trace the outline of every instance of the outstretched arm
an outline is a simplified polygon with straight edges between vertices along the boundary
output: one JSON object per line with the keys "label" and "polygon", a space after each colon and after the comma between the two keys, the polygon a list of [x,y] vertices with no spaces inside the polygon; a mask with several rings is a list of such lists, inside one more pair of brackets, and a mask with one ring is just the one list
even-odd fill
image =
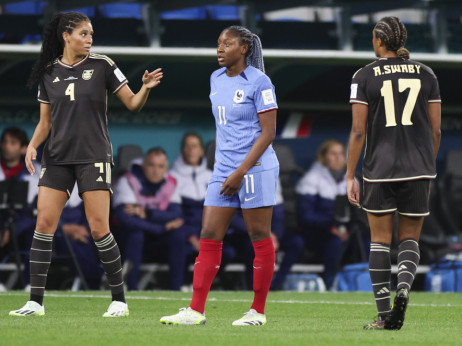
{"label": "outstretched arm", "polygon": [[163,75],[161,68],[159,68],[149,73],[148,70],[145,70],[142,80],[143,83],[138,93],[134,94],[128,85],[124,85],[117,93],[118,97],[130,111],[134,112],[138,112],[142,109],[146,102],[149,95],[151,89],[159,85]]}

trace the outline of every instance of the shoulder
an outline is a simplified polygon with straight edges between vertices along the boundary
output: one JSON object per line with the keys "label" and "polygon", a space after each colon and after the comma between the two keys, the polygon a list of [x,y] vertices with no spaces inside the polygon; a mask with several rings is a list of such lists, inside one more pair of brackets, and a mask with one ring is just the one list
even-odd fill
{"label": "shoulder", "polygon": [[434,72],[431,68],[424,64],[423,63],[411,60],[408,60],[408,63],[414,64],[421,67],[423,73],[426,73],[436,78],[436,76]]}
{"label": "shoulder", "polygon": [[264,82],[271,82],[270,78],[264,73],[260,70],[252,66],[249,66],[246,70],[245,72],[246,76],[249,80],[250,81],[255,83]]}
{"label": "shoulder", "polygon": [[212,73],[210,78],[211,80],[216,79],[216,78],[224,73],[225,73],[226,69],[226,67],[221,67],[223,68],[218,69],[213,72]]}
{"label": "shoulder", "polygon": [[90,53],[89,58],[90,59],[94,61],[99,61],[103,64],[106,64],[112,67],[113,65],[114,67],[115,63],[112,59],[105,55],[93,53]]}
{"label": "shoulder", "polygon": [[359,78],[360,78],[364,76],[368,74],[367,73],[377,65],[378,65],[378,60],[376,60],[362,67],[356,71],[353,75],[352,79]]}

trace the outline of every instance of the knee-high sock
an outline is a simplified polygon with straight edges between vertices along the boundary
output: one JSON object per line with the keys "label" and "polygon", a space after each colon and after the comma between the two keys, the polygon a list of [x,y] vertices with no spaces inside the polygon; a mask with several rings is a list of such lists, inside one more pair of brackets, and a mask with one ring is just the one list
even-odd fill
{"label": "knee-high sock", "polygon": [[33,237],[30,253],[30,283],[31,285],[30,300],[39,303],[41,306],[43,303],[43,299],[47,277],[47,275],[52,256],[52,252],[53,234],[40,233],[35,230]]}
{"label": "knee-high sock", "polygon": [[420,253],[419,246],[418,242],[412,239],[407,239],[402,241],[399,245],[398,262],[398,282],[397,289],[406,288],[410,290],[415,277],[416,272],[417,268],[420,258]]}
{"label": "knee-high sock", "polygon": [[117,244],[111,232],[109,233],[101,239],[95,241],[98,251],[99,258],[105,272],[111,292],[113,301],[118,301],[125,302],[122,274],[122,269],[120,252]]}
{"label": "knee-high sock", "polygon": [[194,270],[193,285],[193,296],[190,307],[194,310],[204,314],[206,300],[212,283],[220,267],[222,252],[222,248],[223,242],[207,239],[200,239],[200,249],[198,257],[196,257]]}
{"label": "knee-high sock", "polygon": [[369,268],[372,285],[379,316],[384,316],[390,312],[390,281],[391,271],[390,246],[387,244],[371,242],[369,262]]}
{"label": "knee-high sock", "polygon": [[254,242],[252,244],[254,248],[255,256],[253,265],[254,271],[253,280],[254,300],[251,308],[256,310],[259,313],[264,314],[266,300],[273,276],[275,263],[275,250],[272,238],[271,237],[266,239]]}

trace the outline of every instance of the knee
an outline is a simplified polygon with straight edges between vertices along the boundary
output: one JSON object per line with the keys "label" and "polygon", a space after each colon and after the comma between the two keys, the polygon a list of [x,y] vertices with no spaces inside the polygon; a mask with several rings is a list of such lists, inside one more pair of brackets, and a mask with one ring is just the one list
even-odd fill
{"label": "knee", "polygon": [[248,231],[249,235],[251,241],[254,242],[266,239],[270,237],[271,237],[271,231],[270,229],[266,229],[262,227],[258,226],[253,226],[255,227],[249,227]]}
{"label": "knee", "polygon": [[106,235],[109,231],[109,221],[100,217],[93,217],[88,219],[88,223],[90,228],[93,239],[98,239]]}
{"label": "knee", "polygon": [[37,218],[36,227],[36,231],[40,233],[50,234],[54,234],[56,229],[57,225],[55,225],[53,221],[49,218],[41,216]]}
{"label": "knee", "polygon": [[214,229],[206,227],[204,227],[201,229],[200,238],[202,239],[206,239],[218,241],[222,241],[223,240],[218,238],[220,238],[218,232]]}

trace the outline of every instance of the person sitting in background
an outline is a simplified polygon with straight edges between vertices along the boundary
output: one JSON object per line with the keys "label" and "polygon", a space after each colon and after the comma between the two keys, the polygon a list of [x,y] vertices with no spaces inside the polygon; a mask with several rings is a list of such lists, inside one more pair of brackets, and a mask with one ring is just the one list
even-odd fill
{"label": "person sitting in background", "polygon": [[330,139],[323,142],[318,149],[317,160],[299,181],[296,187],[298,205],[297,210],[307,248],[323,258],[325,269],[323,277],[327,288],[331,287],[337,270],[342,252],[343,245],[349,238],[349,212],[339,218],[334,211],[335,200],[346,195],[346,178],[345,149],[342,143],[334,139]]}
{"label": "person sitting in background", "polygon": [[[204,149],[201,137],[195,133],[186,133],[182,140],[181,149],[181,153],[175,161],[169,173],[177,179],[177,191],[181,198],[181,203],[184,219],[184,226],[191,249],[187,255],[196,255],[199,251],[200,237],[200,233],[202,225],[202,219],[203,207],[208,184],[213,172],[207,168],[207,163],[204,154]],[[221,268],[224,268],[226,264],[234,258],[235,252],[233,248],[229,246],[224,246]]]}
{"label": "person sitting in background", "polygon": [[[85,214],[83,200],[79,197],[77,184],[76,183],[68,201],[63,209],[58,227],[69,238],[75,258],[79,265],[83,275],[88,285],[88,289],[99,289],[103,271],[97,256],[97,250],[93,241],[90,241],[91,235],[88,223]],[[67,244],[63,234],[58,231],[54,239],[55,251],[58,256],[66,255],[66,264],[75,269],[76,269]]]}
{"label": "person sitting in background", "polygon": [[129,290],[137,290],[140,266],[144,249],[145,254],[154,256],[156,260],[167,258],[170,269],[171,289],[179,290],[183,283],[187,249],[185,228],[183,226],[184,221],[182,216],[181,199],[177,191],[177,182],[175,178],[168,174],[168,159],[165,150],[158,147],[148,150],[143,161],[135,160],[129,173],[125,174],[117,183],[114,191],[113,204],[116,221],[119,227],[117,240],[121,242],[125,261],[131,261],[132,268],[127,278],[127,286]]}
{"label": "person sitting in background", "polygon": [[[25,165],[24,156],[29,142],[28,137],[25,131],[16,127],[5,128],[2,133],[1,138],[0,161],[1,165],[0,174],[0,181],[28,181],[27,205],[19,210],[12,210],[8,205],[4,205],[0,212],[0,258],[11,255],[14,250],[13,241],[12,237],[15,236],[18,241],[18,246],[20,251],[24,251],[24,281],[27,287],[29,280],[29,251],[35,226],[35,221],[34,210],[36,207],[36,199],[38,192],[38,177],[30,175]],[[40,170],[40,165],[36,164],[36,170]],[[11,232],[14,227],[14,236]]]}
{"label": "person sitting in background", "polygon": [[[276,251],[283,251],[284,255],[280,264],[279,269],[274,275],[271,286],[271,290],[280,290],[293,264],[297,261],[304,246],[304,241],[301,236],[285,230],[285,220],[283,204],[282,189],[279,179],[276,191],[276,204],[273,208],[271,227],[271,234],[274,245]],[[250,241],[247,236],[247,231],[241,209],[236,213],[231,222],[229,235],[225,239],[225,244],[230,244],[239,249],[246,265],[246,278],[248,289],[252,289],[253,285],[253,268],[254,252]]]}

